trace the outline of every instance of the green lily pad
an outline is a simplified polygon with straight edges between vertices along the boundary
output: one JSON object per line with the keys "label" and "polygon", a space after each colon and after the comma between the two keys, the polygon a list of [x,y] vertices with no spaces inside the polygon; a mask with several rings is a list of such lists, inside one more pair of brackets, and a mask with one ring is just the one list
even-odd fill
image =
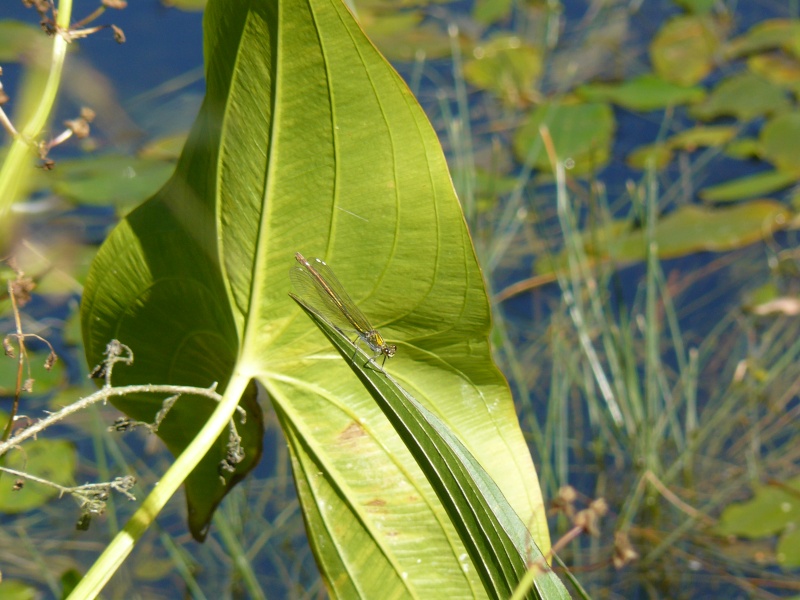
{"label": "green lily pad", "polygon": [[764,195],[780,190],[796,182],[799,174],[776,170],[759,173],[727,181],[721,184],[705,188],[699,192],[699,197],[706,202],[727,202]]}
{"label": "green lily pad", "polygon": [[723,116],[732,116],[742,121],[748,121],[757,117],[769,115],[786,110],[789,106],[789,101],[784,89],[752,73],[742,73],[723,80],[702,103],[696,105],[689,110],[692,116],[701,120],[710,120]]}
{"label": "green lily pad", "polygon": [[8,579],[0,582],[0,598],[7,600],[34,600],[40,596],[38,590],[21,581]]}
{"label": "green lily pad", "polygon": [[429,21],[423,22],[424,14],[420,11],[405,11],[391,12],[367,9],[359,7],[359,21],[372,41],[388,59],[396,61],[412,61],[421,50],[428,59],[444,58],[451,54],[451,42],[448,34],[435,23]]}
{"label": "green lily pad", "polygon": [[714,64],[714,57],[720,44],[719,35],[712,19],[701,16],[679,16],[669,20],[656,36],[650,47],[650,57],[656,73],[666,80],[682,85],[690,85],[700,82],[711,72]]}
{"label": "green lily pad", "polygon": [[800,111],[785,113],[771,119],[764,125],[760,133],[761,146],[763,159],[771,163],[780,170],[800,171],[800,155],[797,144],[800,137]]}
{"label": "green lily pad", "polygon": [[794,89],[800,82],[800,63],[796,58],[783,55],[767,54],[751,56],[746,62],[750,71],[777,85]]}
{"label": "green lily pad", "polygon": [[644,145],[637,148],[627,156],[627,164],[633,168],[643,170],[651,167],[660,170],[667,166],[673,158],[673,150],[666,143],[657,143],[655,144]]}
{"label": "green lily pad", "polygon": [[[787,228],[790,224],[791,212],[781,203],[771,200],[756,200],[751,202],[723,208],[692,205],[684,205],[657,221],[655,229],[655,239],[658,249],[658,256],[663,259],[676,258],[700,252],[723,252],[743,247],[762,240],[774,231]],[[624,264],[645,261],[647,246],[643,228],[632,228],[629,221],[616,220],[589,234],[583,234],[585,248],[588,255],[599,261],[610,260]],[[552,273],[554,261],[538,261],[535,272],[540,275]],[[566,264],[566,259],[563,253],[554,264]]]}
{"label": "green lily pad", "polygon": [[645,74],[617,85],[599,84],[588,84],[580,87],[576,93],[586,100],[593,102],[610,102],[631,110],[642,111],[649,111],[684,104],[692,104],[705,99],[705,92],[702,87],[696,86],[689,87],[672,83],[652,74]]}
{"label": "green lily pad", "polygon": [[161,0],[161,3],[165,6],[179,9],[179,10],[195,12],[204,10],[207,0]]}
{"label": "green lily pad", "polygon": [[634,168],[645,169],[648,165],[648,160],[652,160],[654,168],[661,169],[671,162],[674,150],[681,150],[692,152],[698,148],[722,146],[731,140],[738,133],[738,128],[734,126],[700,126],[685,130],[673,136],[662,143],[644,146],[638,148],[628,156],[627,163]]}
{"label": "green lily pad", "polygon": [[800,515],[800,476],[781,485],[759,485],[754,488],[754,497],[746,502],[734,503],[725,508],[715,529],[717,534],[725,536],[736,536],[754,539],[781,534],[776,553],[778,563],[787,568],[795,568],[800,566]]}
{"label": "green lily pad", "polygon": [[[496,205],[498,197],[512,193],[519,186],[519,181],[517,177],[494,172],[490,172],[482,169],[476,169],[474,174],[475,192],[478,202],[479,210],[483,211],[487,211]],[[454,181],[458,181],[458,171],[453,171],[453,177]]]}
{"label": "green lily pad", "polygon": [[735,58],[754,53],[781,48],[791,48],[800,37],[800,21],[791,19],[774,19],[760,22],[752,27],[747,33],[730,41],[726,50],[726,57]]}
{"label": "green lily pad", "polygon": [[43,53],[47,52],[48,44],[40,29],[24,22],[7,19],[0,21],[0,62],[7,63],[17,62],[26,56],[30,57],[31,52]]}
{"label": "green lily pad", "polygon": [[56,295],[80,293],[91,262],[96,253],[96,246],[76,243],[75,239],[65,238],[61,239],[55,238],[47,241],[47,245],[27,246],[22,246],[15,252],[15,258],[20,269],[28,275],[36,279],[37,283],[36,292],[43,295]]}
{"label": "green lily pad", "polygon": [[[64,486],[74,485],[74,473],[76,465],[76,453],[71,443],[61,440],[40,439],[23,443],[22,449],[13,450],[6,455],[6,466],[10,468],[28,473]],[[54,488],[27,480],[19,491],[12,490],[12,479],[6,475],[0,488],[0,512],[9,513],[18,513],[38,508],[59,495],[59,491]]]}
{"label": "green lily pad", "polygon": [[144,159],[163,160],[177,160],[185,144],[188,135],[187,131],[155,139],[146,145],[139,151],[139,157]]}
{"label": "green lily pad", "polygon": [[729,143],[725,149],[724,154],[729,157],[742,160],[759,157],[761,152],[761,145],[760,141],[754,138],[740,138]]}
{"label": "green lily pad", "polygon": [[[45,367],[49,352],[34,352],[28,351],[26,363],[23,368],[22,381],[33,379],[32,392],[38,395],[51,391],[53,387],[61,386],[67,380],[63,361],[57,359],[49,371]],[[14,396],[17,382],[18,360],[4,355],[0,355],[0,398]],[[14,345],[15,356],[18,356],[15,342]]]}
{"label": "green lily pad", "polygon": [[541,145],[539,129],[543,124],[547,126],[553,139],[558,158],[565,161],[570,158],[574,164],[571,171],[575,176],[598,171],[608,162],[615,128],[615,120],[610,105],[601,103],[574,104],[554,103],[537,107],[519,129],[514,138],[514,151],[519,161],[531,164],[542,171],[551,171],[549,161],[543,149],[537,152],[537,145]]}
{"label": "green lily pad", "polygon": [[464,78],[474,86],[493,92],[509,104],[519,104],[528,102],[535,89],[542,71],[542,54],[541,50],[529,44],[524,43],[519,37],[511,35],[500,35],[473,49],[473,57],[464,64]]}
{"label": "green lily pad", "polygon": [[509,18],[513,4],[513,0],[476,0],[472,12],[472,16],[475,21],[487,25]]}
{"label": "green lily pad", "polygon": [[692,151],[698,148],[703,147],[719,147],[724,145],[731,141],[736,135],[738,131],[738,127],[734,126],[698,126],[683,131],[671,137],[667,142],[671,148]]}
{"label": "green lily pad", "polygon": [[125,209],[141,202],[156,192],[167,181],[176,166],[170,162],[150,160],[121,155],[104,155],[70,160],[61,160],[57,162],[53,171],[40,171],[34,185],[39,189],[50,188],[56,193],[80,204],[93,205],[113,205]]}
{"label": "green lily pad", "polygon": [[[743,247],[761,240],[772,231],[787,227],[791,212],[778,202],[767,200],[759,200],[722,209],[693,205],[686,205],[680,207],[657,222],[655,235],[659,258],[673,258],[704,251],[721,252]],[[637,229],[626,235],[612,237],[608,254],[616,260],[643,261],[646,246],[643,229]]]}

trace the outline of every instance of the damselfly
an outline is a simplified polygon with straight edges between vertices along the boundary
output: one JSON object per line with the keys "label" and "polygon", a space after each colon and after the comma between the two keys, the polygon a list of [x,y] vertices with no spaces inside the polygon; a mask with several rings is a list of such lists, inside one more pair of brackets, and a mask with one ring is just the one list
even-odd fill
{"label": "damselfly", "polygon": [[290,272],[290,278],[296,290],[314,311],[343,333],[354,332],[358,335],[353,342],[357,349],[359,340],[365,342],[374,354],[369,361],[374,363],[376,357],[383,355],[384,361],[396,354],[396,346],[387,343],[352,300],[327,264],[319,258],[308,260],[298,252],[295,256],[300,266],[293,267]]}

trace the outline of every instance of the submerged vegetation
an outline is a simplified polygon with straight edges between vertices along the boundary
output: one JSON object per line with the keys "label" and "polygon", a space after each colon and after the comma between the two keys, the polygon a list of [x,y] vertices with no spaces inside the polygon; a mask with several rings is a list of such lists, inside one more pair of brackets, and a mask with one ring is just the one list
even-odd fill
{"label": "submerged vegetation", "polygon": [[[438,132],[492,303],[494,356],[509,382],[544,496],[557,572],[574,596],[607,597],[795,596],[800,593],[800,484],[799,473],[800,289],[796,206],[800,164],[800,23],[797,5],[678,0],[673,3],[477,0],[468,7],[444,2],[351,2],[354,13],[371,40],[401,73]],[[89,267],[107,227],[162,188],[173,172],[187,133],[174,127],[137,143],[135,153],[120,133],[119,122],[134,126],[125,106],[146,103],[156,114],[195,80],[189,75],[129,102],[107,94],[105,108],[122,117],[114,126],[100,117],[79,153],[48,146],[40,169],[14,182],[19,200],[13,218],[0,197],[0,251],[13,259],[0,273],[10,293],[0,298],[4,329],[50,340],[63,360],[44,370],[50,348],[26,336],[25,378],[16,360],[0,360],[0,396],[23,398],[20,415],[54,411],[96,390],[84,384],[84,342],[93,358],[109,340],[82,340],[77,307]],[[291,468],[300,469],[301,427],[290,429],[290,452],[283,437],[289,417],[280,396],[264,410],[263,462],[224,497],[199,503],[214,529],[203,546],[188,541],[181,502],[168,503],[157,528],[145,535],[111,586],[122,596],[131,586],[149,598],[180,587],[197,597],[221,593],[282,597],[315,597],[325,590],[306,533]],[[86,533],[73,531],[78,516],[87,514],[28,483],[22,487],[5,474],[0,481],[2,524],[0,549],[1,591],[37,586],[58,595],[87,569],[132,513],[125,495],[104,494],[101,518]],[[68,488],[78,481],[113,481],[121,474],[136,474],[138,499],[161,477],[174,460],[144,434],[108,432],[118,412],[95,405],[71,420],[65,435],[37,441],[3,466],[37,473]],[[35,72],[39,31],[20,22],[0,20],[0,58]],[[387,372],[415,350],[381,297],[369,301],[399,347]],[[37,284],[30,305],[12,306],[22,280]],[[235,359],[233,334],[218,341],[217,364]],[[106,261],[87,286],[93,294],[117,264]],[[251,423],[261,421],[254,390],[249,390]],[[283,361],[293,345],[262,348]],[[192,533],[201,538],[208,523],[194,516]],[[437,416],[456,420],[457,402]],[[367,276],[344,264],[357,283]],[[220,476],[211,460],[206,479]],[[209,369],[224,381],[225,366]],[[301,496],[314,477],[299,483]],[[114,15],[123,27],[126,12]]]}

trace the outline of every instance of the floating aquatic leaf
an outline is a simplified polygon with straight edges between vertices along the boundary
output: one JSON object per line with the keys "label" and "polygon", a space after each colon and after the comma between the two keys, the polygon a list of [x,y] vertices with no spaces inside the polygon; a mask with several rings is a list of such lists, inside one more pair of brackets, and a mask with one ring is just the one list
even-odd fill
{"label": "floating aquatic leaf", "polygon": [[21,581],[8,579],[0,580],[0,598],[7,600],[35,600],[41,596],[40,591]]}
{"label": "floating aquatic leaf", "polygon": [[682,150],[692,152],[701,147],[712,147],[724,145],[736,135],[738,128],[734,126],[703,126],[684,130],[661,143],[641,146],[632,152],[627,158],[628,163],[632,168],[643,169],[647,168],[649,159],[653,161],[653,166],[657,169],[662,169],[671,161],[675,150]]}
{"label": "floating aquatic leaf", "polygon": [[[658,249],[658,256],[663,259],[675,258],[704,251],[721,252],[743,247],[761,240],[775,231],[789,227],[791,212],[783,204],[770,200],[758,200],[725,208],[715,208],[704,206],[686,205],[659,219],[655,227],[655,239]],[[629,263],[642,261],[646,258],[647,242],[643,228],[631,228],[630,221],[611,221],[600,229],[584,236],[586,250],[589,255],[597,260],[612,260],[617,263]],[[552,273],[554,261],[537,262],[537,275]],[[555,264],[565,264],[566,259],[562,256]]]}
{"label": "floating aquatic leaf", "polygon": [[[5,466],[19,471],[23,471],[58,484],[68,486],[74,484],[74,474],[76,463],[75,451],[71,443],[62,440],[40,439],[24,443],[23,449],[11,450],[5,457]],[[59,495],[59,491],[51,487],[29,481],[25,482],[21,489],[14,491],[12,487],[12,479],[5,474],[3,480],[4,485],[0,486],[0,512],[9,513],[18,513],[34,509],[41,506]],[[1,415],[0,422],[5,422],[6,415]]]}
{"label": "floating aquatic leaf", "polygon": [[699,192],[699,197],[706,202],[727,202],[769,194],[782,189],[796,182],[799,174],[782,171],[767,171],[735,179],[729,180],[721,184],[705,188]]}
{"label": "floating aquatic leaf", "polygon": [[660,170],[667,166],[673,158],[673,152],[667,144],[663,143],[657,143],[648,145],[640,146],[628,155],[627,160],[628,165],[636,169],[644,170],[651,167]]}
{"label": "floating aquatic leaf", "polygon": [[757,157],[760,155],[761,147],[759,140],[752,138],[741,138],[731,142],[731,143],[726,146],[724,153],[727,156],[742,160]]}
{"label": "floating aquatic leaf", "polygon": [[764,54],[750,57],[746,62],[750,71],[777,85],[794,89],[800,82],[800,63],[796,58],[783,55],[770,55]]}
{"label": "floating aquatic leaf", "polygon": [[[26,274],[36,279],[37,284],[36,292],[44,295],[61,294],[79,294],[92,260],[97,250],[95,246],[77,243],[73,238],[53,236],[48,240],[36,245],[22,245],[14,252],[18,267]],[[75,218],[75,228],[85,225],[85,221]],[[70,215],[62,218],[69,223]],[[53,225],[58,224],[58,219],[53,219]]]}
{"label": "floating aquatic leaf", "polygon": [[796,527],[800,520],[800,476],[795,478],[779,485],[758,485],[754,487],[754,495],[752,499],[742,503],[734,503],[725,508],[715,529],[717,534],[725,536],[736,536],[750,538],[758,538],[782,534],[776,550],[777,562],[788,569],[800,566],[800,537],[796,536],[800,528]]}
{"label": "floating aquatic leaf", "polygon": [[491,91],[510,104],[528,104],[534,94],[542,69],[542,53],[539,49],[521,40],[517,35],[500,35],[473,49],[473,57],[464,64],[464,75],[466,80],[477,87]]}
{"label": "floating aquatic leaf", "polygon": [[576,92],[587,101],[598,102],[611,102],[632,110],[647,111],[665,108],[671,106],[696,103],[704,99],[705,93],[702,87],[696,86],[690,87],[669,82],[654,74],[645,74],[617,85],[601,84],[588,84],[580,87]]}
{"label": "floating aquatic leaf", "polygon": [[698,148],[703,147],[717,147],[725,145],[735,137],[739,129],[737,126],[698,126],[683,131],[671,137],[667,142],[671,148],[692,151]]}
{"label": "floating aquatic leaf", "polygon": [[693,117],[703,120],[709,120],[724,116],[732,116],[742,121],[748,121],[757,117],[769,115],[786,110],[790,105],[784,89],[752,73],[743,73],[726,79],[721,82],[703,102],[692,107],[690,111]]}
{"label": "floating aquatic leaf", "polygon": [[754,53],[783,47],[790,48],[800,36],[800,21],[791,19],[774,19],[760,22],[755,25],[745,34],[730,41],[726,49],[726,55],[731,59]]}
{"label": "floating aquatic leaf", "polygon": [[359,8],[359,19],[364,29],[375,44],[388,59],[398,61],[412,61],[420,51],[428,59],[444,58],[451,54],[451,42],[447,33],[434,22],[422,21],[424,16],[420,11],[387,12]]}
{"label": "floating aquatic leaf", "polygon": [[579,175],[597,171],[603,168],[609,159],[615,126],[615,120],[610,105],[601,103],[576,104],[554,103],[537,107],[520,128],[514,138],[514,146],[515,154],[521,162],[531,163],[540,170],[550,171],[549,161],[541,145],[539,130],[542,125],[547,126],[553,139],[559,160],[571,159],[574,164],[570,173]]}
{"label": "floating aquatic leaf", "polygon": [[714,56],[718,49],[720,41],[717,27],[711,18],[698,16],[679,16],[670,20],[659,32],[650,47],[650,57],[655,70],[663,79],[683,85],[691,85],[699,82],[710,73],[714,63]]}
{"label": "floating aquatic leaf", "polygon": [[165,6],[175,8],[186,11],[203,11],[208,0],[161,0],[161,3]]}
{"label": "floating aquatic leaf", "polygon": [[[28,350],[22,377],[22,384],[27,380],[32,379],[32,392],[37,395],[45,393],[66,382],[66,374],[63,361],[57,360],[49,370],[45,367],[48,361],[49,351],[38,351],[32,352]],[[18,363],[17,358],[11,358],[0,353],[0,398],[14,395],[17,383],[17,375]],[[13,345],[16,356],[18,350],[15,342]]]}
{"label": "floating aquatic leaf", "polygon": [[768,161],[781,170],[800,171],[800,154],[798,150],[798,140],[800,140],[800,111],[784,113],[769,120],[763,127],[760,133],[761,146],[763,159]]}
{"label": "floating aquatic leaf", "polygon": [[139,153],[139,157],[144,159],[163,160],[177,160],[182,150],[188,136],[188,132],[181,132],[152,140],[141,149]]}
{"label": "floating aquatic leaf", "polygon": [[33,53],[46,53],[49,45],[41,30],[27,23],[8,19],[0,21],[0,62],[5,63],[17,62],[25,58],[34,59]]}
{"label": "floating aquatic leaf", "polygon": [[513,0],[476,0],[473,9],[472,16],[475,21],[488,25],[507,18],[510,16],[513,5]]}
{"label": "floating aquatic leaf", "polygon": [[59,160],[52,171],[41,171],[35,179],[33,186],[39,189],[51,188],[54,192],[80,204],[113,206],[129,208],[155,193],[167,180],[176,167],[170,162],[144,159],[122,155],[114,154],[67,160]]}
{"label": "floating aquatic leaf", "polygon": [[[714,208],[686,204],[657,221],[655,237],[658,247],[658,255],[662,258],[672,258],[702,251],[722,252],[742,247],[760,240],[773,231],[787,226],[791,214],[782,204],[767,199],[725,208]],[[638,229],[625,238],[612,242],[610,254],[618,260],[629,257],[642,257],[645,249],[644,230]]]}

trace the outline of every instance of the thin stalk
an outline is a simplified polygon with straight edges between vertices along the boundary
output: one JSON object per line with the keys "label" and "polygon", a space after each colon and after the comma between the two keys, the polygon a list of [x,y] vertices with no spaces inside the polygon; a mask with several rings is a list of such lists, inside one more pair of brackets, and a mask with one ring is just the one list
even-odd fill
{"label": "thin stalk", "polygon": [[240,399],[250,379],[250,374],[234,373],[222,399],[202,429],[173,464],[118,535],[114,538],[69,596],[70,600],[96,597],[114,573],[118,570],[139,540],[191,472],[195,468],[228,425],[238,405]]}
{"label": "thin stalk", "polygon": [[[7,223],[6,215],[12,204],[16,201],[27,178],[24,173],[26,162],[32,158],[32,148],[48,120],[53,108],[61,80],[68,42],[64,35],[56,34],[53,39],[49,74],[42,91],[37,97],[38,101],[30,117],[13,140],[0,169],[0,223]],[[56,21],[57,28],[65,31],[69,29],[72,10],[72,0],[59,0]]]}
{"label": "thin stalk", "polygon": [[266,595],[258,582],[258,579],[253,569],[253,565],[232,529],[231,524],[223,514],[217,512],[214,517],[215,524],[226,549],[233,562],[235,570],[241,575],[244,586],[247,592],[247,597],[259,600],[266,600]]}

